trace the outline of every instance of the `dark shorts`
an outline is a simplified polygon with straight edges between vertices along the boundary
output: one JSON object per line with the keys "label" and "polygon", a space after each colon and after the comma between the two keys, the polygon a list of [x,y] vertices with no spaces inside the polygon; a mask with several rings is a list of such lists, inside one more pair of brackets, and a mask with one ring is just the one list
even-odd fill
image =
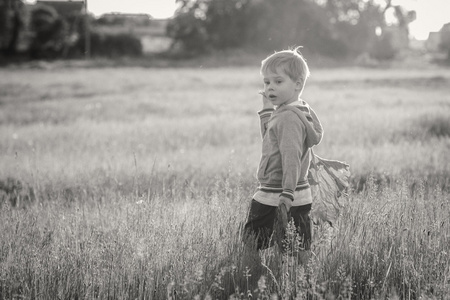
{"label": "dark shorts", "polygon": [[[274,242],[280,243],[279,237],[274,237],[274,228],[277,224],[277,213],[278,207],[270,206],[262,204],[252,199],[247,221],[244,228],[244,239],[255,239],[257,250],[264,249],[273,246]],[[301,247],[306,250],[310,250],[312,232],[310,216],[311,204],[301,206],[291,207],[288,217],[289,221],[293,218],[297,233],[302,241]],[[282,244],[278,246],[282,248]]]}

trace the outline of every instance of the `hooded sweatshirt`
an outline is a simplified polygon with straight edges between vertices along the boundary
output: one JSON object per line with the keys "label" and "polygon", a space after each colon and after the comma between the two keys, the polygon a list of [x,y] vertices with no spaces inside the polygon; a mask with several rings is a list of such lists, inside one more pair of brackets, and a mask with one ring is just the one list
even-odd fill
{"label": "hooded sweatshirt", "polygon": [[321,124],[315,113],[306,102],[301,99],[288,105],[282,105],[275,110],[268,109],[258,112],[261,120],[262,150],[261,158],[257,174],[259,185],[258,189],[263,192],[278,193],[291,199],[294,200],[294,192],[309,188],[307,176],[311,159],[311,147],[318,144],[322,140],[323,130]]}

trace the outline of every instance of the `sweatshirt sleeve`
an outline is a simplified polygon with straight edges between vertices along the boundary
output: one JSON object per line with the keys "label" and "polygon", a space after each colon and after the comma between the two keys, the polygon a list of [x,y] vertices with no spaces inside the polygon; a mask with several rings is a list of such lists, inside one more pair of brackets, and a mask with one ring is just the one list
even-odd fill
{"label": "sweatshirt sleeve", "polygon": [[264,109],[260,111],[258,111],[258,114],[260,118],[260,122],[261,138],[264,138],[268,125],[269,120],[274,110],[273,108],[267,108],[269,109]]}
{"label": "sweatshirt sleeve", "polygon": [[277,132],[278,141],[280,154],[281,154],[282,166],[283,173],[282,184],[283,192],[280,194],[294,200],[294,194],[300,174],[301,164],[301,159],[303,152],[304,141],[306,132],[305,127],[296,114],[291,112],[286,112],[278,125]]}

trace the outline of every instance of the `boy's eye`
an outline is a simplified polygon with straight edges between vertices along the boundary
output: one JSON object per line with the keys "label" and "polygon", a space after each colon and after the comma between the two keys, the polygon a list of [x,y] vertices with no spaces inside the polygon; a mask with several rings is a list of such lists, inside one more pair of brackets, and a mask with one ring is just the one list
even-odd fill
{"label": "boy's eye", "polygon": [[277,80],[276,82],[277,84],[281,84],[283,82],[281,80]]}

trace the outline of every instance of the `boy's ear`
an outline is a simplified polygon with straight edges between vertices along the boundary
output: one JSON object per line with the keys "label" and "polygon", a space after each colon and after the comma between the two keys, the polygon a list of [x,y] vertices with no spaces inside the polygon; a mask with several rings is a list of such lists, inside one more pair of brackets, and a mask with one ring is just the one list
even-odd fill
{"label": "boy's ear", "polygon": [[303,78],[299,78],[296,82],[296,89],[298,90],[302,90],[304,85],[304,81]]}

